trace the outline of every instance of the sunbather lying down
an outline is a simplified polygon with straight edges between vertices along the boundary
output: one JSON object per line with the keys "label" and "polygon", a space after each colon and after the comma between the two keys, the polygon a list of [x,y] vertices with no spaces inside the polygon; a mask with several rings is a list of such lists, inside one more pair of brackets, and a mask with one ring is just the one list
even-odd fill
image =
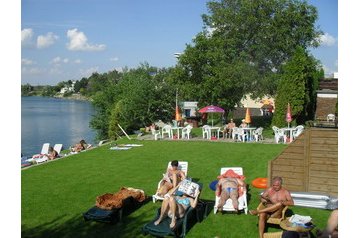
{"label": "sunbather lying down", "polygon": [[182,196],[174,195],[173,194],[177,189],[180,185],[179,183],[177,186],[166,195],[162,203],[160,215],[157,221],[154,222],[155,225],[157,225],[167,216],[171,218],[170,228],[172,229],[175,227],[177,218],[181,218],[184,216],[185,212],[189,207],[195,208],[197,204],[199,195],[197,195],[194,200],[194,198],[184,194]]}
{"label": "sunbather lying down", "polygon": [[86,141],[82,139],[79,143],[70,148],[71,150],[71,152],[78,152],[88,149],[92,147],[92,145],[86,143]]}

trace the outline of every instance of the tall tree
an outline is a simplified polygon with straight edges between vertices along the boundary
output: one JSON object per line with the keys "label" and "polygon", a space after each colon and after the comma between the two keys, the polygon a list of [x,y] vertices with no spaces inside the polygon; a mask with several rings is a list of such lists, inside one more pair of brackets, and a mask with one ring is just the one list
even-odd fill
{"label": "tall tree", "polygon": [[316,98],[316,91],[318,88],[319,80],[322,76],[323,71],[320,68],[319,62],[310,55],[302,48],[298,47],[292,58],[283,67],[283,71],[280,77],[280,82],[278,87],[275,106],[276,106],[272,122],[272,125],[281,127],[287,125],[285,118],[288,103],[290,103],[293,121],[292,122],[293,125],[302,124],[307,120],[313,119],[314,117]]}
{"label": "tall tree", "polygon": [[197,98],[200,104],[218,104],[228,110],[233,109],[240,101],[245,94],[252,93],[254,97],[266,94],[271,95],[275,94],[277,86],[277,74],[281,67],[293,54],[297,46],[304,48],[318,46],[317,37],[321,33],[314,25],[317,18],[317,11],[315,7],[310,5],[305,1],[291,0],[254,0],[222,0],[220,1],[211,1],[207,3],[209,14],[203,14],[204,31],[199,33],[195,38],[192,45],[187,45],[177,64],[173,81],[180,86],[188,98]]}

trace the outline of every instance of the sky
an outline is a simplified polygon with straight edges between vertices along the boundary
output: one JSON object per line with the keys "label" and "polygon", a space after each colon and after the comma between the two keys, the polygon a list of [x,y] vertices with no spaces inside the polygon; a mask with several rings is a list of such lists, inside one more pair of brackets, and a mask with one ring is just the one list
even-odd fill
{"label": "sky", "polygon": [[[21,0],[21,84],[42,85],[55,85],[62,81],[79,80],[83,77],[89,77],[93,72],[104,73],[115,69],[121,71],[124,67],[135,68],[146,61],[150,66],[162,67],[170,67],[176,64],[174,53],[183,52],[187,44],[192,43],[192,39],[203,29],[203,23],[201,15],[207,13],[206,0],[178,0],[174,1],[162,0],[57,0]],[[311,50],[312,54],[321,61],[327,77],[338,71],[338,0],[309,0],[308,2],[317,7],[319,16],[317,24],[324,34],[321,38],[322,43],[319,48]]]}

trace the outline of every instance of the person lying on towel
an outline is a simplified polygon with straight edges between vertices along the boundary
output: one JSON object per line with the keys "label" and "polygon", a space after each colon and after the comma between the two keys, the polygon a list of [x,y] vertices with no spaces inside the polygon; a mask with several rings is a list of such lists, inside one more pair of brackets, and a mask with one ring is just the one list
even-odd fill
{"label": "person lying on towel", "polygon": [[231,198],[234,209],[238,212],[238,198],[246,189],[246,185],[244,181],[244,176],[239,175],[234,172],[234,171],[230,169],[222,175],[218,176],[219,181],[218,182],[216,186],[216,196],[220,197],[220,199],[218,205],[218,211],[222,211],[223,207],[228,199]]}
{"label": "person lying on towel", "polygon": [[173,194],[177,189],[180,185],[180,182],[176,187],[167,194],[166,195],[162,203],[160,216],[159,216],[158,220],[155,221],[154,224],[157,225],[167,216],[172,219],[171,220],[170,227],[172,229],[175,227],[176,223],[176,219],[181,218],[184,216],[185,212],[189,207],[190,205],[193,209],[197,206],[199,194],[194,198],[184,193],[181,196],[177,195],[173,195]]}

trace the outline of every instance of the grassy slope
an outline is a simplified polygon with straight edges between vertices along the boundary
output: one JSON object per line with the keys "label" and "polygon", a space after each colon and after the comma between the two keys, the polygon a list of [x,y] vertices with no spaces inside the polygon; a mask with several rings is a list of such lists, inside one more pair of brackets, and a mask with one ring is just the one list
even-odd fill
{"label": "grassy slope", "polygon": [[[168,161],[175,159],[189,161],[188,176],[194,178],[199,179],[204,185],[201,198],[208,200],[214,200],[214,193],[208,186],[218,175],[221,167],[234,166],[240,166],[244,168],[244,173],[248,184],[257,177],[265,177],[267,173],[267,162],[276,157],[286,145],[246,143],[226,143],[185,141],[133,141],[121,140],[120,143],[139,143],[145,145],[125,151],[115,151],[109,150],[110,145],[105,146],[22,171],[22,215],[22,237],[144,237],[141,233],[141,228],[149,221],[153,219],[156,211],[160,206],[160,202],[155,203],[149,202],[125,218],[122,223],[111,225],[93,222],[84,222],[81,214],[94,205],[96,196],[109,192],[113,193],[123,186],[143,189],[148,196],[155,193],[157,184],[166,168]],[[220,214],[214,215],[212,211],[202,223],[197,223],[189,232],[187,237],[257,237],[257,217],[248,215]],[[330,212],[325,210],[294,207],[290,209],[295,213],[312,216],[316,224],[322,229]],[[260,189],[249,186],[249,209],[256,208]],[[271,226],[268,231],[276,231]]]}

